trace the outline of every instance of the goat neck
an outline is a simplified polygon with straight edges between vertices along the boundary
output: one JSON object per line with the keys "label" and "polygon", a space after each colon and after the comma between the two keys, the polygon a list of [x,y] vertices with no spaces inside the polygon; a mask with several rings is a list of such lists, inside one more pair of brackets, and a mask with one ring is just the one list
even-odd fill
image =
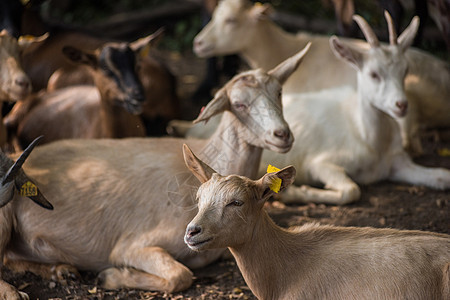
{"label": "goat neck", "polygon": [[226,175],[233,174],[241,174],[250,178],[256,177],[263,149],[252,145],[248,143],[250,137],[248,137],[243,129],[244,126],[232,112],[224,111],[220,125],[214,135],[210,138],[200,153],[201,158],[208,156],[208,160],[215,169]]}
{"label": "goat neck", "polygon": [[[268,70],[280,63],[282,58],[290,57],[300,49],[306,46],[308,40],[300,40],[293,35],[284,31],[270,20],[259,20],[261,26],[255,26],[255,33],[248,37],[249,41],[248,46],[243,49],[241,54],[243,57],[249,64],[253,68],[263,68],[264,70]],[[283,45],[283,47],[277,47],[276,49],[277,55],[267,55],[267,50],[277,46],[274,45]]]}
{"label": "goat neck", "polygon": [[[302,249],[295,249],[295,242],[289,243],[291,234],[284,229],[275,225],[263,208],[260,212],[260,217],[255,218],[256,222],[249,240],[243,244],[233,247],[228,247],[235,258],[238,266],[247,284],[258,299],[282,299],[282,294],[276,294],[286,292],[279,289],[278,286],[286,286],[286,282],[281,282],[288,277],[284,274],[289,274],[291,268],[296,268],[299,266],[291,263],[293,261],[300,260],[303,255]],[[278,274],[276,270],[283,270],[283,274]],[[294,273],[299,271],[297,270],[291,272]]]}

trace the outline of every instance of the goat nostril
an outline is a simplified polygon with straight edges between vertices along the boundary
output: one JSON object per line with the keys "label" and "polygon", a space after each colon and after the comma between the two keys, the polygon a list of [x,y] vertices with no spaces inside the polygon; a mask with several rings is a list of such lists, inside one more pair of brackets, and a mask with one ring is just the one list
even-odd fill
{"label": "goat nostril", "polygon": [[201,227],[197,226],[192,226],[188,227],[187,231],[187,235],[188,237],[192,237],[200,233],[201,233]]}
{"label": "goat nostril", "polygon": [[408,105],[409,104],[405,101],[397,101],[396,104],[397,107],[403,111],[407,109]]}
{"label": "goat nostril", "polygon": [[283,139],[287,139],[289,136],[289,131],[287,130],[276,130],[275,132],[274,130],[274,135],[278,138]]}
{"label": "goat nostril", "polygon": [[199,47],[202,46],[203,42],[200,40],[194,40],[194,45],[195,47]]}
{"label": "goat nostril", "polygon": [[16,85],[21,87],[24,88],[28,88],[29,84],[30,84],[29,81],[24,78],[16,78],[18,79],[14,79],[16,80],[14,81]]}

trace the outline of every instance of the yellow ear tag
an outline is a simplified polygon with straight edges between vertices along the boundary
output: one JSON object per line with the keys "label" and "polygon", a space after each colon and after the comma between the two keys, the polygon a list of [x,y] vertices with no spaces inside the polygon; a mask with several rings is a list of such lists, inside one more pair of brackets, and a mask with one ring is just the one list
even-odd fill
{"label": "yellow ear tag", "polygon": [[27,182],[23,184],[20,191],[20,195],[29,197],[32,196],[37,196],[38,194],[38,190],[36,186],[32,182],[28,181]]}
{"label": "yellow ear tag", "polygon": [[[281,187],[282,181],[280,178],[275,178],[269,188],[276,193],[278,193],[279,192]],[[267,169],[267,173],[270,173],[279,171],[281,170],[271,165],[268,165]]]}

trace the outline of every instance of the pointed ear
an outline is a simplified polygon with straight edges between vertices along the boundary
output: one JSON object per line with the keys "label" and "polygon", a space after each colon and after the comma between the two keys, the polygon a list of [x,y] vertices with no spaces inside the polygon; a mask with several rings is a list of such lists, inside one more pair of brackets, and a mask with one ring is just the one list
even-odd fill
{"label": "pointed ear", "polygon": [[202,121],[206,121],[208,120],[213,116],[226,110],[229,110],[230,106],[229,99],[226,91],[226,87],[222,87],[219,91],[216,92],[214,99],[210,101],[207,105],[201,112],[197,118],[197,119],[193,121],[194,124]]}
{"label": "pointed ear", "polygon": [[298,67],[303,59],[303,58],[308,51],[311,45],[310,41],[302,50],[293,56],[287,59],[274,68],[272,70],[268,71],[268,74],[275,77],[279,81],[281,85],[283,85],[292,73],[297,70]]}
{"label": "pointed ear", "polygon": [[[20,195],[28,197],[36,203],[41,206],[47,209],[53,209],[52,205],[42,194],[38,188],[28,177],[22,169],[22,166],[34,148],[42,137],[42,135],[33,141],[23,152],[17,160],[9,169],[6,173],[2,179],[1,184],[2,187],[13,181],[15,186],[19,191]],[[13,199],[14,193],[7,199],[1,199],[0,207],[6,204]]]}
{"label": "pointed ear", "polygon": [[261,188],[262,193],[261,200],[265,201],[271,197],[275,192],[269,187],[273,184],[275,180],[281,180],[281,186],[279,191],[281,191],[294,182],[296,173],[296,169],[292,166],[288,166],[279,171],[265,174],[258,182]]}
{"label": "pointed ear", "polygon": [[98,61],[97,56],[93,53],[91,53],[85,52],[77,48],[70,46],[64,46],[62,50],[63,54],[71,61],[78,64],[85,64],[95,68],[98,66]]}
{"label": "pointed ear", "polygon": [[411,22],[398,38],[397,41],[403,52],[412,45],[418,29],[420,21],[418,16],[415,16],[412,20]]}
{"label": "pointed ear", "polygon": [[330,39],[330,46],[332,51],[335,55],[337,57],[340,59],[344,60],[358,70],[362,68],[363,62],[363,53],[358,50],[350,47],[341,42],[336,36],[332,36]]}
{"label": "pointed ear", "polygon": [[129,47],[135,52],[139,54],[142,58],[143,57],[147,56],[151,47],[156,47],[157,44],[161,41],[163,36],[164,36],[165,29],[162,27],[152,34],[146,37],[141,38],[131,43],[130,43]]}
{"label": "pointed ear", "polygon": [[254,4],[250,10],[250,14],[252,18],[257,20],[266,19],[270,17],[270,16],[274,11],[273,6],[268,3],[262,4],[258,2]]}
{"label": "pointed ear", "polygon": [[33,36],[29,35],[21,36],[19,37],[18,42],[20,49],[23,51],[33,44],[42,42],[46,40],[49,36],[49,34],[48,32],[38,37]]}
{"label": "pointed ear", "polygon": [[196,157],[189,147],[185,144],[183,144],[183,154],[185,162],[185,163],[188,168],[193,174],[202,183],[206,182],[207,181],[211,178],[212,174],[217,173],[216,171],[215,171],[205,163],[200,160],[200,159]]}

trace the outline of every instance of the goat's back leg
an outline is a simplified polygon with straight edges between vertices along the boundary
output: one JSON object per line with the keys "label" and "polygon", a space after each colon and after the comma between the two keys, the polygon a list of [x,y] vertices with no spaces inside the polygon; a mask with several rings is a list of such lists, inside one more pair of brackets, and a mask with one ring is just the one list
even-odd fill
{"label": "goat's back leg", "polygon": [[401,153],[394,157],[389,179],[397,182],[401,182],[416,185],[422,185],[433,188],[443,190],[450,189],[450,170],[442,168],[433,168],[421,166],[414,163],[406,153]]}
{"label": "goat's back leg", "polygon": [[54,264],[40,263],[23,260],[9,259],[5,258],[4,262],[6,267],[15,273],[21,273],[30,272],[43,278],[43,279],[56,281],[63,284],[67,284],[66,279],[71,278],[73,279],[80,278],[78,271],[75,267],[67,264]]}
{"label": "goat's back leg", "polygon": [[114,265],[125,266],[121,268],[117,267],[110,268],[103,271],[99,274],[99,278],[102,282],[103,286],[108,289],[115,289],[123,287],[143,289],[147,290],[171,292],[186,290],[192,283],[193,279],[193,273],[185,266],[176,260],[165,250],[159,247],[145,247],[143,248],[129,248],[124,251],[113,251],[110,257]]}
{"label": "goat's back leg", "polygon": [[320,203],[336,205],[344,205],[358,200],[361,194],[359,186],[351,179],[346,175],[345,170],[341,167],[333,164],[325,163],[318,163],[309,167],[312,176],[316,181],[324,183],[325,189],[316,188],[306,185],[300,186],[290,186],[285,190],[281,196],[281,200],[286,203]]}

